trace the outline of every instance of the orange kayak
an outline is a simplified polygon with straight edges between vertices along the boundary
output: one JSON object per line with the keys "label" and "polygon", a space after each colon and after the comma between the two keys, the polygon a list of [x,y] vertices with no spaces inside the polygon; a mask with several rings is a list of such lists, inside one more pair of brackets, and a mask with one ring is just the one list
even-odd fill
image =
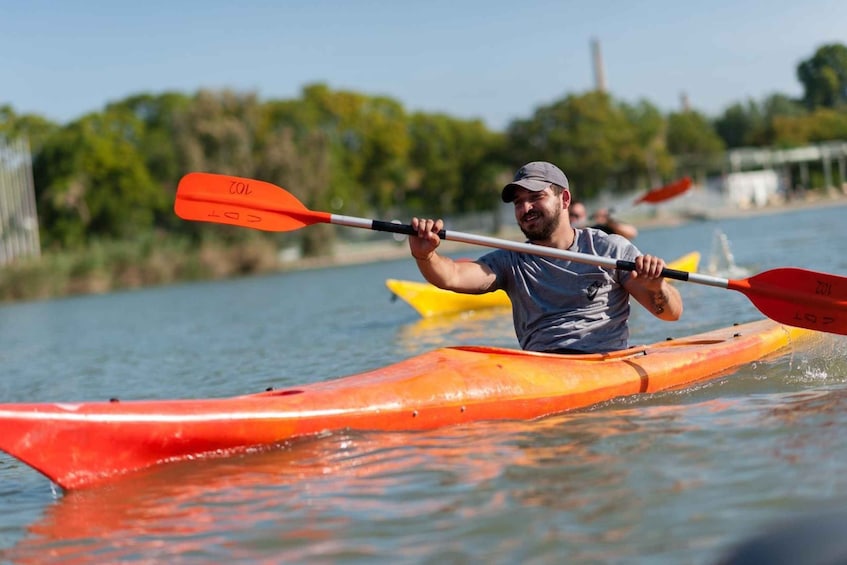
{"label": "orange kayak", "polygon": [[159,463],[203,456],[218,456],[260,446],[273,446],[291,439],[341,429],[388,431],[423,430],[481,420],[532,419],[595,404],[615,397],[654,392],[721,375],[739,366],[767,357],[816,334],[764,320],[612,353],[563,356],[491,347],[451,347],[438,349],[372,371],[291,388],[229,398],[188,400],[64,403],[0,404],[0,449],[26,463],[65,489],[89,486]]}
{"label": "orange kayak", "polygon": [[[429,283],[395,279],[387,279],[385,283],[394,296],[398,297],[411,306],[424,318],[435,316],[492,308],[501,308],[510,307],[511,303],[506,293],[500,290],[494,292],[482,294],[463,294],[441,289]],[[667,268],[694,273],[698,269],[700,258],[700,252],[694,251],[683,256],[668,264]]]}

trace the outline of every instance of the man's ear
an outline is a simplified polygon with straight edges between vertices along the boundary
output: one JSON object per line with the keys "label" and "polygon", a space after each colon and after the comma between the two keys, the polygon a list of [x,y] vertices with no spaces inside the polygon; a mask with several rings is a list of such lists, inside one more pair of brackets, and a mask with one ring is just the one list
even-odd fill
{"label": "man's ear", "polygon": [[562,192],[562,205],[563,209],[567,209],[570,206],[571,202],[571,194],[568,189],[564,189]]}

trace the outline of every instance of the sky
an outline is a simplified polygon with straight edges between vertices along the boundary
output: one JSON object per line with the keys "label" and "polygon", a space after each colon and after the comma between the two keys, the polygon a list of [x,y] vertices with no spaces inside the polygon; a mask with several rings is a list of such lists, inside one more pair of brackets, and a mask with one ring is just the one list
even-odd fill
{"label": "sky", "polygon": [[602,53],[607,91],[617,100],[633,104],[646,99],[664,112],[679,111],[683,94],[694,109],[714,118],[735,102],[761,101],[774,92],[800,98],[803,92],[795,68],[824,43],[847,43],[847,0],[619,0],[381,0],[151,0],[142,2],[59,0],[0,0],[0,106],[9,104],[17,114],[34,113],[64,124],[134,94],[191,93],[204,88],[256,93],[262,101],[297,98],[306,84],[323,83],[333,89],[394,98],[409,112],[444,113],[460,119],[481,119],[493,130],[504,130],[512,120],[530,118],[536,109],[572,94],[581,94],[596,87],[590,44],[596,39]]}

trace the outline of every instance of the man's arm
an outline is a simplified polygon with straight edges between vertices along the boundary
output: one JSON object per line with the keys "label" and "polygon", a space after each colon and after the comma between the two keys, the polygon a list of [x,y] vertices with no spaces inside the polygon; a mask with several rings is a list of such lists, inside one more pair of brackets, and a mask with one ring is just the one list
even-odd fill
{"label": "man's arm", "polygon": [[632,240],[638,236],[638,230],[634,225],[623,222],[613,218],[610,211],[604,208],[595,212],[594,217],[596,224],[602,226],[603,231],[620,235],[630,240]]}
{"label": "man's arm", "polygon": [[409,243],[410,251],[420,271],[426,280],[437,287],[458,292],[472,294],[481,294],[491,291],[496,281],[496,275],[486,266],[479,263],[467,261],[454,261],[450,258],[439,255],[436,251],[441,242],[438,232],[443,229],[443,220],[437,220],[413,218],[411,224],[418,232],[418,236],[409,236]]}
{"label": "man's arm", "polygon": [[638,231],[636,227],[628,223],[622,222],[610,217],[608,220],[606,225],[616,233],[630,240],[634,239],[638,236]]}
{"label": "man's arm", "polygon": [[679,319],[683,311],[683,302],[679,291],[665,279],[661,277],[661,272],[665,265],[664,261],[660,258],[648,255],[643,255],[636,258],[636,269],[625,285],[625,289],[645,308],[655,316],[666,321],[675,321]]}

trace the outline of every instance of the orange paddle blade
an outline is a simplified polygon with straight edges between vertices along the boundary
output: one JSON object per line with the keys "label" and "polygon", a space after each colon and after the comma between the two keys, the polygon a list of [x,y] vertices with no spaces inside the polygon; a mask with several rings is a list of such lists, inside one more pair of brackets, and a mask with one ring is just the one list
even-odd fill
{"label": "orange paddle blade", "polygon": [[177,188],[174,211],[182,219],[242,226],[267,231],[292,231],[316,223],[330,223],[330,214],[311,211],[289,192],[268,182],[234,176],[195,172],[184,175]]}
{"label": "orange paddle blade", "polygon": [[675,197],[687,191],[692,186],[692,180],[688,177],[684,177],[678,181],[664,186],[653,189],[648,192],[636,200],[635,205],[642,202],[653,203],[658,203]]}
{"label": "orange paddle blade", "polygon": [[785,324],[825,332],[847,335],[847,278],[830,274],[795,268],[780,268],[761,273],[748,279],[736,280],[729,280],[727,288],[741,292],[746,295],[761,312],[770,318]]}

